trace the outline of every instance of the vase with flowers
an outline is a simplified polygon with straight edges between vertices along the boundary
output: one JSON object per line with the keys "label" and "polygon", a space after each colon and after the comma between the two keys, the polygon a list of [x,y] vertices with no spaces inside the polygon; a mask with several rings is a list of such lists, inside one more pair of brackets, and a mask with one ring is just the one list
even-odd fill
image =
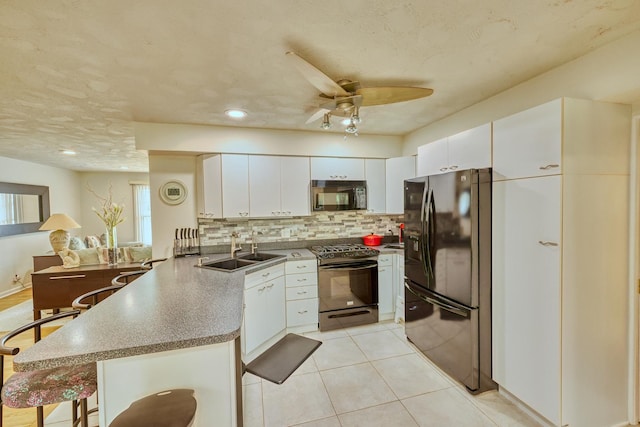
{"label": "vase with flowers", "polygon": [[105,226],[105,231],[107,256],[109,265],[117,265],[118,260],[117,225],[123,222],[126,219],[123,217],[124,205],[115,203],[112,196],[112,189],[110,185],[107,197],[101,196],[89,188],[89,191],[95,195],[101,203],[100,209],[92,208],[96,215],[101,219]]}

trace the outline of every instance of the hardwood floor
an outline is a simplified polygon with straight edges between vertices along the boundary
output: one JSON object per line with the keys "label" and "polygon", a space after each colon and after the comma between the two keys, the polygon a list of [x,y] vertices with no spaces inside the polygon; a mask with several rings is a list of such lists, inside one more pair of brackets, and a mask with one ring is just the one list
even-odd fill
{"label": "hardwood floor", "polygon": [[[3,407],[4,427],[36,427],[36,408],[15,409]],[[22,291],[0,299],[0,311],[5,310],[30,299],[31,299],[31,289],[26,289]],[[25,349],[33,345],[33,332],[30,331],[14,337],[8,344],[14,346]],[[13,372],[12,356],[6,356],[4,362],[4,379],[8,378]],[[42,327],[42,333],[43,337],[48,335],[59,327]],[[54,410],[57,405],[49,405],[44,407],[45,417]],[[1,331],[0,336],[4,335],[7,331]]]}

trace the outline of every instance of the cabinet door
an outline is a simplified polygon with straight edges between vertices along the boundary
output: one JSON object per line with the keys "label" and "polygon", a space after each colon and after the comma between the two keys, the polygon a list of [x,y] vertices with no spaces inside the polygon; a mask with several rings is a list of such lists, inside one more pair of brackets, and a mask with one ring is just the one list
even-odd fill
{"label": "cabinet door", "polygon": [[262,283],[250,289],[245,290],[244,328],[245,346],[244,351],[247,355],[263,343],[269,337],[265,338],[268,334],[269,328],[265,321],[268,317],[267,291],[266,284]]}
{"label": "cabinet door", "polygon": [[415,178],[415,158],[412,156],[392,158],[386,160],[386,214],[404,214],[404,179]]}
{"label": "cabinet door", "polygon": [[348,158],[339,158],[311,157],[311,175],[313,180],[364,180],[365,176],[364,159]]}
{"label": "cabinet door", "polygon": [[249,168],[249,185],[250,217],[270,217],[280,215],[281,211],[280,184],[281,184],[280,165],[280,157],[276,156],[270,156],[253,155],[248,156]]}
{"label": "cabinet door", "polygon": [[447,138],[444,138],[418,147],[417,154],[417,172],[416,176],[427,176],[447,172],[449,164],[448,157],[448,153]]}
{"label": "cabinet door", "polygon": [[223,215],[225,218],[244,217],[249,215],[249,168],[247,155],[242,155],[222,154],[222,169],[223,175],[222,179],[223,205]]}
{"label": "cabinet door", "polygon": [[562,172],[561,163],[562,128],[562,99],[558,99],[493,122],[493,170],[494,180],[511,179],[518,178],[560,174]]}
{"label": "cabinet door", "polygon": [[475,168],[486,168],[491,167],[491,124],[488,123],[451,136],[448,139],[449,170],[461,170]]}
{"label": "cabinet door", "polygon": [[378,267],[378,293],[379,303],[378,307],[380,315],[393,313],[393,301],[394,297],[393,292],[393,268],[391,264]]}
{"label": "cabinet door", "polygon": [[367,212],[379,214],[386,212],[386,200],[385,196],[386,190],[386,163],[385,159],[365,159],[365,170],[367,185]]}
{"label": "cabinet door", "polygon": [[308,157],[281,157],[281,168],[280,172],[281,180],[280,186],[281,208],[283,215],[292,216],[301,216],[310,215],[310,166]]}
{"label": "cabinet door", "polygon": [[497,182],[493,183],[492,260],[493,375],[495,381],[522,401],[557,425],[560,421],[561,311],[561,280],[560,271],[561,247],[561,176],[544,177]]}
{"label": "cabinet door", "polygon": [[202,155],[198,157],[197,166],[197,210],[199,218],[222,218],[222,179],[221,160],[219,155]]}
{"label": "cabinet door", "polygon": [[286,328],[286,305],[285,282],[284,275],[266,282],[265,282],[267,301],[267,311],[265,316],[262,320],[265,327],[265,334],[263,338],[263,343]]}

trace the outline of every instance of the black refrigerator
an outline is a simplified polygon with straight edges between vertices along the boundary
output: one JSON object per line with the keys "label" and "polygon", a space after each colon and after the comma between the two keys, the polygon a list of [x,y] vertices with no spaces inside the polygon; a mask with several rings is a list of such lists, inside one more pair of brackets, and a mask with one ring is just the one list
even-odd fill
{"label": "black refrigerator", "polygon": [[470,169],[411,179],[404,181],[405,291],[405,332],[408,339],[433,362],[450,375],[462,383],[474,394],[497,388],[491,377],[491,169]]}

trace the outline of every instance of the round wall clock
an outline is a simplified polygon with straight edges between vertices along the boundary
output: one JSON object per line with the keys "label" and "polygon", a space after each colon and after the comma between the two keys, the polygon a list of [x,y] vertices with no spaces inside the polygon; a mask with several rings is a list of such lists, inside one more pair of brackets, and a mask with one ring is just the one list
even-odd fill
{"label": "round wall clock", "polygon": [[167,182],[161,186],[160,191],[160,199],[167,204],[172,205],[176,205],[180,204],[186,200],[187,194],[187,190],[184,184],[177,180],[173,180]]}

